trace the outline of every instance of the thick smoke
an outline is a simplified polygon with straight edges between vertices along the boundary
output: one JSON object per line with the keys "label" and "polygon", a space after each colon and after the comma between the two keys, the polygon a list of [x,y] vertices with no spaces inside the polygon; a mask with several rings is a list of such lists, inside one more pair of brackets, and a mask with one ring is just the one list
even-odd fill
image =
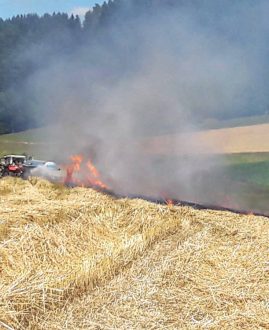
{"label": "thick smoke", "polygon": [[[212,140],[210,144],[192,140],[191,133],[199,130],[200,124],[213,118],[219,119],[239,116],[250,113],[254,107],[262,112],[266,111],[265,77],[267,54],[264,38],[268,31],[266,14],[268,6],[266,1],[186,1],[186,5],[172,6],[158,5],[158,9],[139,14],[126,0],[122,14],[119,9],[116,21],[107,24],[105,32],[81,46],[72,56],[67,56],[64,52],[55,54],[49,67],[44,68],[31,77],[28,87],[32,97],[36,98],[47,117],[58,124],[52,129],[56,144],[50,151],[51,158],[63,162],[72,154],[82,153],[93,160],[111,189],[119,192],[160,196],[168,196],[197,201],[216,202],[218,197],[214,188],[216,182],[211,178],[223,176],[220,165],[215,170],[215,161],[210,155],[216,151]],[[175,134],[168,138],[160,138],[166,134]]]}

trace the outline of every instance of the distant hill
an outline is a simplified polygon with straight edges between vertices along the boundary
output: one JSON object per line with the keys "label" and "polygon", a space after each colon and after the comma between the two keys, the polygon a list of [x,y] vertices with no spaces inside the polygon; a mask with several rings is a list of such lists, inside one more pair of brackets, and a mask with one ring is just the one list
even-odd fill
{"label": "distant hill", "polygon": [[[208,128],[201,129],[195,133],[186,133],[180,134],[177,132],[167,132],[158,136],[141,136],[139,139],[149,152],[155,154],[174,154],[198,152],[205,153],[223,153],[227,154],[242,153],[246,153],[269,152],[269,116],[261,116],[238,118],[232,120],[220,121],[203,125]],[[40,157],[48,155],[46,146],[53,145],[57,145],[57,131],[60,129],[56,126],[51,126],[42,128],[29,130],[12,134],[8,134],[0,135],[0,155],[8,153],[26,153],[33,154]]]}
{"label": "distant hill", "polygon": [[202,130],[223,128],[236,127],[247,126],[260,124],[269,123],[269,114],[264,114],[266,115],[252,116],[247,116],[236,118],[223,120],[213,119],[209,119],[205,121],[202,123],[198,124],[198,128]]}
{"label": "distant hill", "polygon": [[146,139],[146,150],[152,154],[169,155],[180,155],[197,153],[200,154],[223,154],[246,153],[260,153],[269,152],[269,123],[254,125],[204,130],[192,133],[174,134],[169,134],[157,137],[154,137]]}

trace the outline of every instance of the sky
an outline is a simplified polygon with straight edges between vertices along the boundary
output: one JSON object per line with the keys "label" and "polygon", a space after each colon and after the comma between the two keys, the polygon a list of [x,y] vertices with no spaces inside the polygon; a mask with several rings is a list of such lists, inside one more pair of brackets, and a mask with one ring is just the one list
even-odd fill
{"label": "sky", "polygon": [[0,0],[0,17],[5,19],[20,14],[36,13],[40,15],[47,13],[60,12],[64,12],[70,14],[72,13],[76,15],[76,14],[82,17],[85,13],[97,3],[101,4],[105,0]]}

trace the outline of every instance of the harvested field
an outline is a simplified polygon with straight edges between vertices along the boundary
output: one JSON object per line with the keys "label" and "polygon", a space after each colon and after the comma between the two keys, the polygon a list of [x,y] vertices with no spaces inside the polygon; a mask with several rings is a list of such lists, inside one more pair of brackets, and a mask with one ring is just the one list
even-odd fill
{"label": "harvested field", "polygon": [[148,138],[146,141],[145,151],[155,154],[174,155],[198,153],[205,154],[203,153],[215,154],[213,153],[222,154],[247,153],[261,153],[269,151],[269,124],[258,124],[260,125],[215,129],[201,131],[193,133],[177,134],[166,135],[158,137]]}
{"label": "harvested field", "polygon": [[201,328],[223,329],[269,329],[269,277],[268,242],[269,223],[267,218],[260,217],[236,215],[229,212],[199,211],[187,207],[163,206],[140,200],[117,200],[89,189],[80,188],[70,189],[33,178],[30,182],[8,178],[0,181],[0,273],[0,328],[7,329],[193,329]]}

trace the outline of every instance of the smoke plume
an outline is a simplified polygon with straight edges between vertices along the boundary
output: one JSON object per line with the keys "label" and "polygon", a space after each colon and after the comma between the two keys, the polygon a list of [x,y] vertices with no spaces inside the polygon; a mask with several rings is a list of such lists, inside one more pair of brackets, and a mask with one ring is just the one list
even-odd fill
{"label": "smoke plume", "polygon": [[[210,145],[205,142],[193,142],[191,136],[206,120],[229,118],[267,110],[267,94],[265,88],[267,52],[264,37],[268,34],[267,1],[244,1],[187,1],[175,6],[161,1],[144,11],[138,11],[133,1],[125,1],[98,36],[88,39],[70,55],[64,52],[53,55],[49,66],[43,67],[28,80],[28,93],[37,100],[47,119],[58,124],[51,129],[57,143],[49,150],[51,158],[64,162],[73,154],[81,153],[90,157],[111,189],[121,193],[147,194],[157,196],[168,196],[196,201],[217,202],[216,179],[224,176],[219,158],[217,167],[213,155],[216,151],[212,140]],[[170,135],[169,143],[164,143],[166,134]],[[31,51],[36,61],[36,49]]]}

